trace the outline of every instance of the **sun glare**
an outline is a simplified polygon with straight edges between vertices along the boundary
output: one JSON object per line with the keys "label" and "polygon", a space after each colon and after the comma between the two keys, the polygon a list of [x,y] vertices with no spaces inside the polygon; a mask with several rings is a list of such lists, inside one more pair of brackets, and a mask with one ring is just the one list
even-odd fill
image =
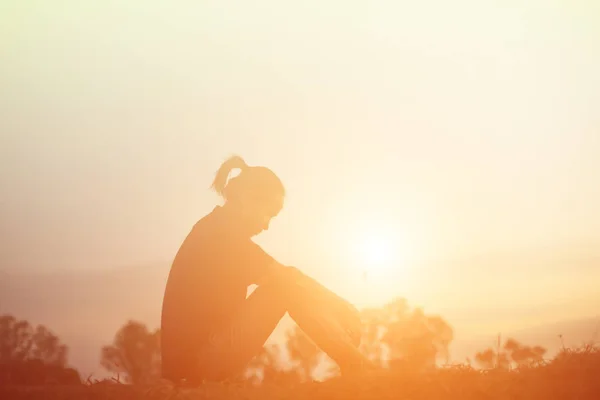
{"label": "sun glare", "polygon": [[371,236],[365,238],[360,248],[362,261],[375,268],[384,264],[391,262],[393,251],[392,244],[388,238],[383,238]]}
{"label": "sun glare", "polygon": [[346,232],[354,237],[347,242],[352,245],[345,254],[349,259],[348,266],[352,266],[352,272],[359,279],[354,289],[352,300],[365,306],[372,306],[378,304],[383,304],[395,296],[409,294],[410,287],[409,283],[414,281],[415,276],[412,267],[412,263],[414,259],[414,249],[410,240],[405,236],[401,230],[389,223],[374,220],[372,224],[365,228],[366,223],[359,229]]}
{"label": "sun glare", "polygon": [[361,270],[367,275],[373,277],[378,274],[383,278],[392,278],[392,275],[397,274],[398,270],[403,268],[402,264],[406,256],[406,243],[397,236],[390,232],[382,233],[384,232],[369,233],[363,232],[356,245],[356,255],[360,265]]}
{"label": "sun glare", "polygon": [[[341,261],[348,272],[353,276],[359,279],[360,284],[367,283],[370,288],[377,291],[377,295],[369,296],[374,298],[380,295],[393,296],[392,291],[400,290],[397,281],[406,282],[413,278],[412,265],[415,261],[416,253],[415,243],[411,235],[413,231],[410,225],[411,220],[398,218],[389,208],[381,210],[374,208],[369,208],[369,212],[364,214],[360,212],[365,206],[357,206],[348,203],[337,205],[331,213],[335,218],[329,224],[338,228],[336,235],[339,239],[341,245],[338,249]],[[347,215],[353,215],[352,223],[348,224]],[[396,282],[393,288],[387,288],[390,282]],[[364,299],[365,293],[357,295]],[[358,198],[358,203],[366,203]],[[362,285],[360,290],[366,290]]]}

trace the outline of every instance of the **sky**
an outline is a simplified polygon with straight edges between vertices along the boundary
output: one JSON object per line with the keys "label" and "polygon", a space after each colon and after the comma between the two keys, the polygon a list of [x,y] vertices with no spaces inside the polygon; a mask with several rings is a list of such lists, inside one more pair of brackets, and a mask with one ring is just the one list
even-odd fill
{"label": "sky", "polygon": [[[374,305],[399,294],[436,310],[470,308],[501,311],[509,321],[511,309],[527,307],[538,320],[598,312],[600,215],[600,5],[593,1],[375,1],[361,2],[199,1],[0,1],[0,233],[0,269],[32,273],[66,270],[100,270],[160,263],[168,265],[191,226],[220,202],[208,189],[218,165],[232,154],[240,154],[249,164],[269,166],[282,178],[288,193],[284,211],[256,241],[283,263],[296,265],[356,303]],[[366,243],[389,248],[389,255],[372,268],[362,255]],[[476,259],[498,254],[498,263],[479,265]]]}

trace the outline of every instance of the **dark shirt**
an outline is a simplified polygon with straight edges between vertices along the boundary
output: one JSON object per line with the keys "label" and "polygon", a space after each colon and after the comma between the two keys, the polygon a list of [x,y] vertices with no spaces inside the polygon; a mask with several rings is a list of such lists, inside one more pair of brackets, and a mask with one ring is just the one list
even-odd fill
{"label": "dark shirt", "polygon": [[228,224],[221,207],[216,207],[212,212],[197,222],[181,246],[173,262],[167,282],[163,302],[161,322],[161,351],[163,378],[174,380],[190,378],[198,363],[199,349],[206,344],[210,330],[226,324],[243,304],[246,298],[248,286],[256,283],[268,273],[269,265],[276,262],[249,238],[236,235],[235,227]]}

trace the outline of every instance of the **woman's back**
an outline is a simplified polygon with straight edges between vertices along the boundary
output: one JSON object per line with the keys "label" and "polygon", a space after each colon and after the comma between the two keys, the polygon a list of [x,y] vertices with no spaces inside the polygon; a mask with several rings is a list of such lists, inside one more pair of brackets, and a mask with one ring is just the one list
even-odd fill
{"label": "woman's back", "polygon": [[161,321],[161,345],[163,376],[170,379],[180,379],[178,371],[187,371],[190,363],[195,363],[195,357],[200,347],[208,342],[211,329],[226,322],[244,302],[249,285],[257,282],[266,272],[268,264],[273,261],[261,248],[249,239],[235,234],[235,227],[227,223],[227,219],[221,207],[217,207],[196,223],[182,244],[173,262],[166,286],[164,296]]}

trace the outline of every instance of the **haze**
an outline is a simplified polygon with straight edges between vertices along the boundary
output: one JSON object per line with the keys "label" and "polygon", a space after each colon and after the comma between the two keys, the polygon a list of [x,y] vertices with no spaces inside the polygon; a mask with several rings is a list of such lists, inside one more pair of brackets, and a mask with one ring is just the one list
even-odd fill
{"label": "haze", "polygon": [[[257,241],[283,263],[296,265],[358,304],[379,304],[399,294],[433,312],[450,312],[450,324],[476,332],[598,314],[600,219],[600,8],[595,2],[492,1],[355,2],[232,2],[84,1],[30,2],[3,0],[0,15],[0,235],[0,269],[30,276],[65,270],[81,272],[149,265],[168,266],[192,224],[219,203],[208,189],[216,169],[227,156],[240,153],[250,164],[264,164],[278,173],[289,191],[284,211]],[[397,264],[363,280],[364,262],[356,258],[353,247],[366,231],[395,243]],[[482,314],[497,313],[497,319],[480,320]]]}

